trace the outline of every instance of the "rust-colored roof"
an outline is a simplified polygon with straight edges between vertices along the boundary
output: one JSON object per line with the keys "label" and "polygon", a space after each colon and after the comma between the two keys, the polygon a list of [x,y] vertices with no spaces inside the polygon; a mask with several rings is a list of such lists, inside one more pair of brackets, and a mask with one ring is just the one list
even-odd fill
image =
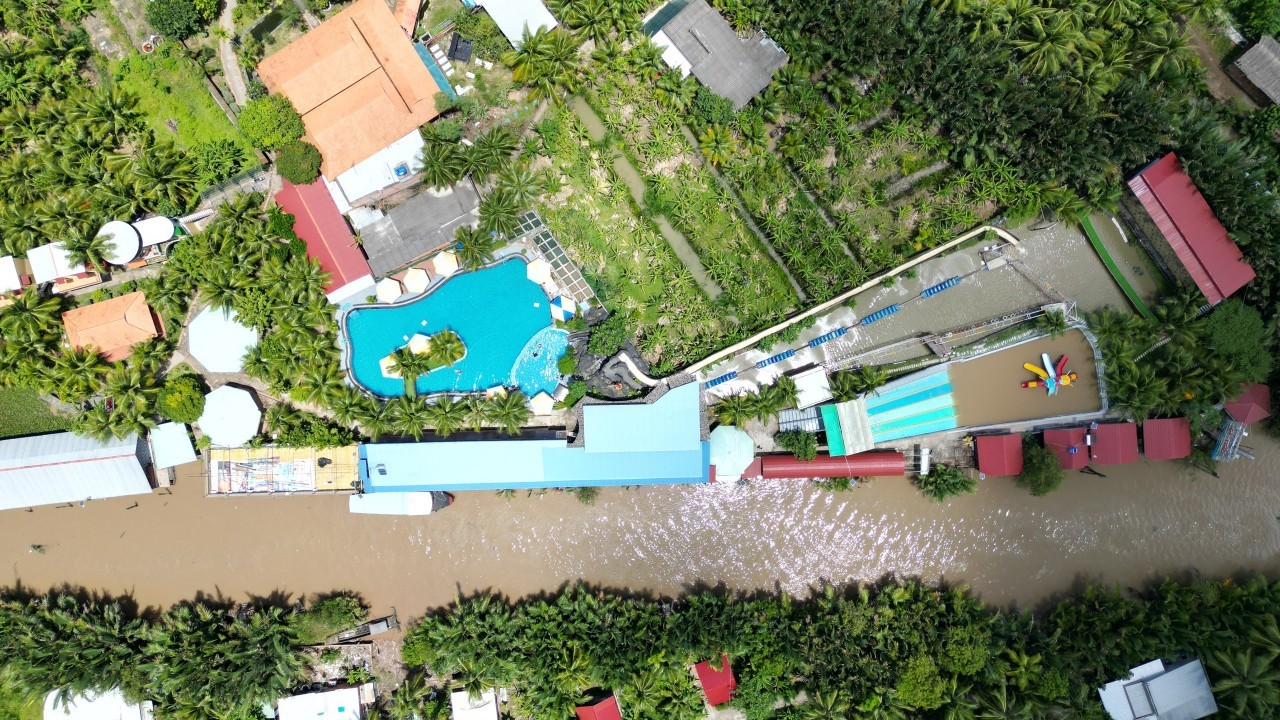
{"label": "rust-colored roof", "polygon": [[405,33],[411,36],[416,28],[418,15],[421,10],[422,0],[397,0],[395,9],[395,13],[398,21]]}
{"label": "rust-colored roof", "polygon": [[1164,418],[1147,420],[1142,424],[1143,444],[1143,453],[1147,460],[1170,460],[1186,458],[1191,454],[1191,438],[1188,418]]}
{"label": "rust-colored roof", "polygon": [[90,346],[97,350],[108,362],[115,362],[129,357],[133,346],[161,335],[163,329],[147,303],[144,292],[134,292],[113,299],[92,304],[63,313],[62,317],[69,343],[79,349]]}
{"label": "rust-colored roof", "polygon": [[1088,464],[1089,455],[1085,439],[1087,432],[1086,428],[1077,427],[1045,430],[1043,435],[1044,445],[1058,456],[1063,470],[1079,470]]}
{"label": "rust-colored roof", "polygon": [[1238,422],[1247,424],[1256,422],[1271,416],[1270,390],[1268,386],[1254,383],[1248,386],[1241,395],[1225,404],[1225,410],[1232,418]]}
{"label": "rust-colored roof", "polygon": [[384,0],[359,0],[278,52],[264,59],[256,68],[266,87],[289,98],[303,118],[307,140],[322,151],[322,172],[330,180],[437,116],[433,96],[440,90]]}
{"label": "rust-colored roof", "polygon": [[1023,469],[1022,435],[1018,434],[1003,434],[999,435],[983,435],[975,437],[977,465],[980,472],[991,477],[1004,477],[1019,475]]}
{"label": "rust-colored roof", "polygon": [[1138,461],[1137,425],[1132,422],[1101,423],[1092,433],[1093,441],[1091,449],[1091,460],[1095,463],[1105,465],[1132,463]]}

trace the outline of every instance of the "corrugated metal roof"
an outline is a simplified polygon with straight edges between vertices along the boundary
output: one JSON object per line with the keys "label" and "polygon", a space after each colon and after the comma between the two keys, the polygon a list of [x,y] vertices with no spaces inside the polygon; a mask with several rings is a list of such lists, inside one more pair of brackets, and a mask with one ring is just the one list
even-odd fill
{"label": "corrugated metal roof", "polygon": [[1137,426],[1133,422],[1101,423],[1092,433],[1094,438],[1091,450],[1091,460],[1099,464],[1124,464],[1138,461]]}
{"label": "corrugated metal roof", "polygon": [[151,487],[140,460],[138,435],[132,434],[124,438],[102,442],[68,433],[55,434],[0,440],[0,509],[11,509],[149,493]]}
{"label": "corrugated metal roof", "polygon": [[1172,419],[1156,419],[1148,420],[1142,424],[1143,444],[1143,453],[1147,460],[1170,460],[1188,457],[1191,452],[1191,438],[1188,418],[1174,418]]}
{"label": "corrugated metal roof", "polygon": [[1145,168],[1129,182],[1129,186],[1158,227],[1197,286],[1211,304],[1217,304],[1256,277],[1254,272],[1191,179],[1183,170],[1175,154],[1170,153]]}
{"label": "corrugated metal roof", "polygon": [[283,180],[283,188],[274,198],[281,209],[295,217],[294,232],[306,243],[308,256],[317,261],[323,271],[330,275],[325,287],[326,292],[332,292],[362,277],[371,275],[370,266],[356,245],[355,239],[322,179],[306,185],[295,185]]}
{"label": "corrugated metal roof", "polygon": [[651,404],[642,403],[589,405],[584,408],[584,427],[585,449],[589,453],[694,451],[699,448],[701,439],[700,390],[696,383],[690,383],[673,389]]}
{"label": "corrugated metal roof", "polygon": [[1002,435],[982,435],[975,438],[977,457],[977,464],[979,471],[991,477],[1004,477],[1018,475],[1023,470],[1022,438],[1020,434],[1004,434]]}
{"label": "corrugated metal roof", "polygon": [[484,8],[507,39],[517,49],[521,46],[525,29],[531,36],[541,29],[552,30],[558,25],[555,18],[540,0],[483,0],[477,4]]}
{"label": "corrugated metal roof", "polygon": [[1280,104],[1280,45],[1271,36],[1263,36],[1257,44],[1236,60],[1235,64],[1246,77],[1274,103]]}
{"label": "corrugated metal roof", "polygon": [[278,720],[316,720],[321,717],[325,720],[359,720],[362,715],[359,688],[349,687],[330,691],[311,693],[282,698],[278,702]]}
{"label": "corrugated metal roof", "polygon": [[1271,406],[1270,391],[1267,385],[1254,383],[1248,386],[1240,396],[1226,403],[1225,408],[1228,414],[1238,422],[1247,424],[1259,421],[1271,416]]}
{"label": "corrugated metal roof", "polygon": [[576,707],[575,712],[578,720],[622,720],[620,709],[615,696],[611,695],[590,705]]}
{"label": "corrugated metal roof", "polygon": [[717,670],[711,667],[710,663],[705,661],[696,664],[695,669],[697,676],[709,703],[713,706],[718,706],[731,701],[733,692],[737,686],[736,680],[728,656],[723,654],[720,662],[721,668]]}
{"label": "corrugated metal roof", "polygon": [[905,458],[903,453],[896,451],[876,450],[841,456],[819,455],[811,460],[800,460],[790,455],[768,455],[761,458],[761,476],[766,479],[800,479],[834,477],[855,477],[900,476],[905,475]]}
{"label": "corrugated metal roof", "polygon": [[180,465],[194,461],[197,457],[185,424],[170,422],[161,424],[151,431],[150,438],[153,456],[153,466],[158,469],[163,469]]}
{"label": "corrugated metal roof", "polygon": [[1064,470],[1078,470],[1086,466],[1089,460],[1088,448],[1085,443],[1086,428],[1062,428],[1046,430],[1043,435],[1044,446],[1057,455]]}
{"label": "corrugated metal roof", "polygon": [[1169,669],[1164,673],[1147,681],[1146,686],[1160,720],[1198,720],[1218,711],[1209,681],[1200,660],[1195,659]]}

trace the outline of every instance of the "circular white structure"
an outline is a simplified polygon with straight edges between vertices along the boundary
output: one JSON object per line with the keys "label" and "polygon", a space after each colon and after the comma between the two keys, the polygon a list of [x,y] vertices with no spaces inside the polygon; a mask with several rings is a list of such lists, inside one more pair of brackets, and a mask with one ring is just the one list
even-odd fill
{"label": "circular white structure", "polygon": [[710,433],[710,463],[716,467],[716,480],[737,480],[753,461],[755,456],[755,445],[751,437],[741,429],[728,425],[721,425]]}
{"label": "circular white structure", "polygon": [[104,258],[108,263],[122,266],[134,260],[137,256],[141,248],[141,239],[137,230],[127,222],[121,221],[110,221],[101,228],[96,237],[106,238]]}
{"label": "circular white structure", "polygon": [[190,325],[188,332],[190,354],[209,372],[238,372],[242,370],[245,354],[258,343],[258,336],[256,331],[239,323],[234,310],[224,310],[210,306],[201,312]]}
{"label": "circular white structure", "polygon": [[167,241],[173,238],[176,232],[175,223],[169,218],[161,216],[145,219],[131,224],[139,236],[143,247],[153,246]]}
{"label": "circular white structure", "polygon": [[253,397],[247,390],[225,384],[206,395],[205,408],[197,424],[214,446],[231,448],[245,446],[258,432],[262,414]]}
{"label": "circular white structure", "polygon": [[430,282],[430,275],[426,270],[419,267],[415,267],[408,270],[405,275],[403,281],[404,288],[410,293],[420,294],[425,291]]}

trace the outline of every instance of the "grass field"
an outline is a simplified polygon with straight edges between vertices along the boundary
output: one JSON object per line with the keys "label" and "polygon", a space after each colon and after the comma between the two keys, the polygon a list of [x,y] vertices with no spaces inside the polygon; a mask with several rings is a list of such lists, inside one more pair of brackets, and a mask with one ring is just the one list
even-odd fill
{"label": "grass field", "polygon": [[26,389],[0,389],[0,438],[65,430],[68,424],[65,420],[52,414],[47,406],[34,391]]}
{"label": "grass field", "polygon": [[252,148],[212,98],[198,70],[176,45],[167,43],[161,45],[153,55],[133,55],[111,65],[117,84],[137,97],[150,125],[159,136],[174,138],[178,144],[188,149],[194,149],[203,143],[229,139],[242,148],[247,158],[252,157]]}

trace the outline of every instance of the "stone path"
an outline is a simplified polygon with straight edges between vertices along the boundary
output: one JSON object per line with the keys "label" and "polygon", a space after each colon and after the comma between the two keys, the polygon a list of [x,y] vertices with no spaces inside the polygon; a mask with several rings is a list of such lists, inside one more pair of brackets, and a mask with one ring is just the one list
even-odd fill
{"label": "stone path", "polygon": [[232,41],[235,34],[233,14],[237,4],[237,0],[225,0],[223,11],[219,18],[219,26],[227,34],[219,40],[219,55],[225,79],[236,104],[242,107],[247,100],[247,84]]}

